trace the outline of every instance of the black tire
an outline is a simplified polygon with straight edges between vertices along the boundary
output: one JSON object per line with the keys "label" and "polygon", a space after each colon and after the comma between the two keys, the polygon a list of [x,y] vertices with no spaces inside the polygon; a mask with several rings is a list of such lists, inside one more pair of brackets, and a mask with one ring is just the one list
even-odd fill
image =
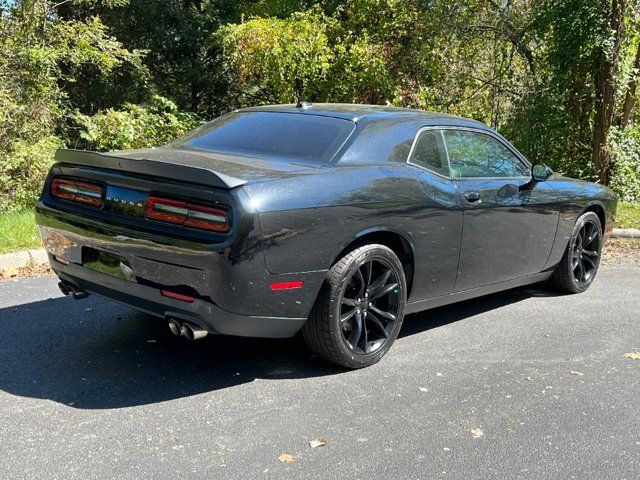
{"label": "black tire", "polygon": [[[369,244],[357,248],[346,255],[331,268],[308,320],[301,331],[308,348],[324,359],[336,364],[353,369],[369,366],[379,361],[387,352],[397,337],[402,325],[406,301],[406,280],[402,265],[395,253],[388,247],[377,244]],[[385,296],[375,297],[387,289]]]}
{"label": "black tire", "polygon": [[577,219],[566,249],[561,261],[554,271],[552,279],[554,286],[559,290],[570,293],[580,293],[586,291],[593,281],[598,270],[603,242],[602,227],[599,217],[593,212],[586,212]]}

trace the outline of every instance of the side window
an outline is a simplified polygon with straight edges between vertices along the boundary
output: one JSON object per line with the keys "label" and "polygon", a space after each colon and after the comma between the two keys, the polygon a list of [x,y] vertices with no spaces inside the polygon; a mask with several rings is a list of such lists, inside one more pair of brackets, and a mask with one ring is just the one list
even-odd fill
{"label": "side window", "polygon": [[419,135],[410,156],[409,161],[414,164],[447,177],[450,175],[442,134],[439,130],[424,130]]}
{"label": "side window", "polygon": [[449,157],[452,178],[502,177],[528,177],[530,173],[528,168],[505,146],[499,141],[488,135],[471,131],[445,130],[444,135]]}

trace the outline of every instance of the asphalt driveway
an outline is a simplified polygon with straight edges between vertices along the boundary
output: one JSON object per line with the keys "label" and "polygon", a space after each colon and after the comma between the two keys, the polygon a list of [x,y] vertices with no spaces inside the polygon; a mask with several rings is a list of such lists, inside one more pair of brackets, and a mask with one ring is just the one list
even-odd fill
{"label": "asphalt driveway", "polygon": [[[635,479],[640,477],[640,362],[624,355],[640,351],[640,267],[605,266],[588,294],[561,297],[543,287],[520,289],[408,317],[399,339],[381,364],[359,371],[344,371],[312,358],[297,339],[277,341],[214,337],[193,343],[171,336],[163,322],[96,297],[76,301],[60,296],[54,277],[0,281],[0,478],[238,478],[382,478],[415,479],[454,478]],[[325,439],[328,445],[313,449],[307,444],[314,439]],[[277,459],[283,454],[292,455],[288,464]]]}

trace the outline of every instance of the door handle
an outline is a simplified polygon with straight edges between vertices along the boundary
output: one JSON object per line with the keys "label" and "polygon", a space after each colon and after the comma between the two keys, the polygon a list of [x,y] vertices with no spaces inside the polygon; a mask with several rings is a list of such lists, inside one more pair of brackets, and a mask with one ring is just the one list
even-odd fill
{"label": "door handle", "polygon": [[464,195],[466,199],[469,203],[479,203],[480,201],[480,195],[476,192],[471,191],[473,192],[466,192]]}

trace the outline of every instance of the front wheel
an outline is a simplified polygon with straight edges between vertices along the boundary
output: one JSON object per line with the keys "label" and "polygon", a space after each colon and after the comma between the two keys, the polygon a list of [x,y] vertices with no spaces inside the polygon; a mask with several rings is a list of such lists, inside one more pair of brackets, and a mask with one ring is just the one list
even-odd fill
{"label": "front wheel", "polygon": [[571,293],[578,293],[586,291],[593,281],[598,270],[603,242],[602,229],[599,217],[593,212],[586,212],[577,220],[562,260],[555,269],[553,279],[555,286],[560,290]]}
{"label": "front wheel", "polygon": [[403,267],[395,253],[385,245],[371,244],[357,248],[343,257],[329,270],[327,278],[309,318],[302,330],[304,340],[311,350],[328,361],[350,368],[362,368],[378,362],[387,352],[396,338],[402,325],[406,300],[406,281]]}

